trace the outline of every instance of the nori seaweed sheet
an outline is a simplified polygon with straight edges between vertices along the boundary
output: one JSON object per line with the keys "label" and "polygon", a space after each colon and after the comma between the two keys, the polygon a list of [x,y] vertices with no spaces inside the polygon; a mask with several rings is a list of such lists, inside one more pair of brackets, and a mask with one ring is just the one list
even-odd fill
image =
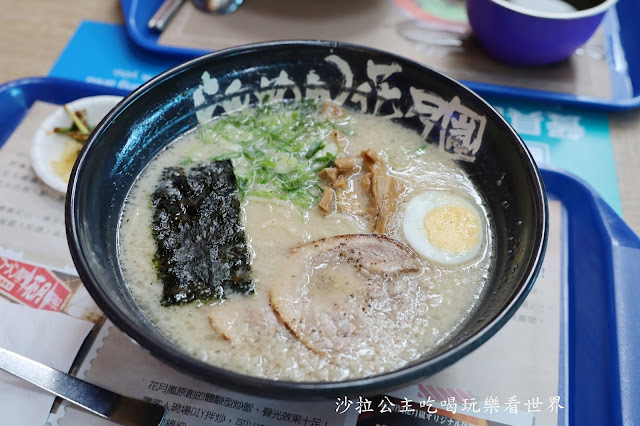
{"label": "nori seaweed sheet", "polygon": [[164,288],[161,304],[165,306],[177,305],[196,301],[223,300],[228,291],[236,291],[248,294],[253,292],[254,285],[251,279],[250,260],[244,230],[240,220],[240,206],[237,194],[237,187],[232,165],[230,160],[201,164],[190,168],[170,167],[164,170],[159,184],[152,196],[153,218],[153,233],[156,243],[155,265]]}

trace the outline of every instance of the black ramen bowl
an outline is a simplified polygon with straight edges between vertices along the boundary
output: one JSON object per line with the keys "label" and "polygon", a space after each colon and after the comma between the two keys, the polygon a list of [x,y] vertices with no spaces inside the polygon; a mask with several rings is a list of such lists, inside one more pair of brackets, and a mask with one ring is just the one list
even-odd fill
{"label": "black ramen bowl", "polygon": [[[154,356],[181,371],[211,383],[246,393],[293,399],[335,398],[346,395],[370,395],[413,383],[449,366],[479,346],[497,332],[519,307],[532,287],[540,269],[545,251],[548,220],[546,195],[539,171],[520,137],[488,103],[459,83],[425,66],[386,52],[342,43],[318,41],[289,41],[258,44],[224,50],[200,57],[161,74],[130,94],[110,112],[91,134],[74,167],[66,200],[67,235],[75,266],[88,291],[112,322]],[[128,192],[149,161],[173,139],[198,125],[198,115],[216,116],[244,102],[257,103],[266,92],[275,98],[324,97],[354,108],[383,116],[395,114],[394,120],[427,136],[429,141],[454,156],[476,184],[485,200],[496,228],[494,266],[482,300],[469,318],[446,343],[427,355],[398,370],[372,377],[338,382],[292,382],[261,379],[231,372],[200,361],[184,352],[167,339],[145,315],[130,292],[119,265],[117,236],[120,216]]]}

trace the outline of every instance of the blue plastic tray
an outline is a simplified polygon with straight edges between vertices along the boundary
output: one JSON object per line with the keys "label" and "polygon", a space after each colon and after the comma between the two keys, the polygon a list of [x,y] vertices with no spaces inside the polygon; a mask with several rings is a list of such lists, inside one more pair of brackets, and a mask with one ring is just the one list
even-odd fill
{"label": "blue plastic tray", "polygon": [[[579,179],[557,170],[541,169],[549,198],[561,201],[564,207],[563,228],[563,292],[566,297],[562,326],[563,344],[560,367],[565,389],[560,390],[567,400],[559,423],[567,426],[640,424],[640,308],[640,240],[624,222],[595,191]],[[0,147],[6,141],[36,100],[62,104],[81,97],[102,94],[127,95],[121,90],[64,79],[44,77],[18,80],[0,85]]]}
{"label": "blue plastic tray", "polygon": [[[640,3],[636,0],[619,0],[613,13],[605,18],[604,26],[609,50],[617,52],[609,58],[610,68],[618,70],[627,68],[628,79],[618,76],[613,89],[614,94],[611,99],[536,90],[470,81],[463,81],[468,87],[482,95],[498,96],[539,101],[544,101],[605,110],[621,110],[640,106],[640,35],[640,27],[636,24],[640,18]],[[121,0],[121,7],[124,15],[127,32],[132,41],[143,48],[162,54],[176,56],[187,60],[204,54],[208,51],[193,48],[162,45],[158,43],[159,34],[149,30],[146,23],[159,7],[163,0]]]}

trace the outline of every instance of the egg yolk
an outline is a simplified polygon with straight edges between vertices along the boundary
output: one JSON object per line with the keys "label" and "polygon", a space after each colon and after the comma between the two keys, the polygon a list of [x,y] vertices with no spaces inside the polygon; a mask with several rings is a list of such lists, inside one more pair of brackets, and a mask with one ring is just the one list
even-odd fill
{"label": "egg yolk", "polygon": [[424,229],[427,237],[432,245],[441,250],[458,254],[466,252],[472,249],[479,243],[480,237],[480,224],[477,216],[466,208],[459,206],[440,206],[431,210],[424,218]]}

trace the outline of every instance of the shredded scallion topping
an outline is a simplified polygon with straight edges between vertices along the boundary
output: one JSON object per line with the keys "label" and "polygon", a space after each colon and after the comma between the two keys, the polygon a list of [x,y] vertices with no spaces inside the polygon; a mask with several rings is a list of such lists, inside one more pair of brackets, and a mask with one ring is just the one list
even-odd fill
{"label": "shredded scallion topping", "polygon": [[233,165],[241,198],[250,195],[285,200],[289,200],[300,207],[308,208],[318,201],[322,194],[322,186],[317,174],[321,170],[332,165],[341,148],[331,137],[331,132],[337,129],[348,135],[345,128],[318,114],[318,103],[312,99],[295,102],[260,105],[254,108],[249,108],[241,112],[227,115],[201,127],[200,136],[204,142],[218,145],[219,154],[209,159],[213,161],[231,159]]}

